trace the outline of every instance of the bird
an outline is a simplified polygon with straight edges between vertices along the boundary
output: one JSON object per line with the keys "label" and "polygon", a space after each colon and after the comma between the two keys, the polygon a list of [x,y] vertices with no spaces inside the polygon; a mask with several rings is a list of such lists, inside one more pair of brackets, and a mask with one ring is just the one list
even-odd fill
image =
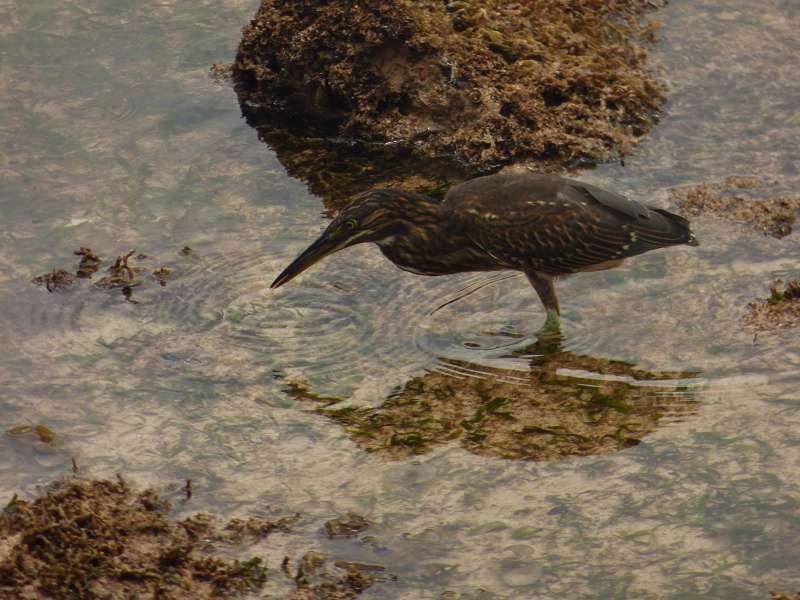
{"label": "bird", "polygon": [[333,219],[320,236],[276,277],[270,288],[278,288],[327,256],[356,244],[373,242],[387,258],[402,270],[417,274],[433,276],[479,271],[515,270],[524,273],[538,295],[546,311],[545,323],[540,332],[558,331],[560,327],[560,307],[554,284],[554,279],[582,272],[604,270],[618,266],[626,259],[652,250],[675,245],[699,245],[686,218],[574,179],[528,171],[512,171],[473,178],[451,187],[441,200],[417,193],[390,189],[374,189],[359,195]]}

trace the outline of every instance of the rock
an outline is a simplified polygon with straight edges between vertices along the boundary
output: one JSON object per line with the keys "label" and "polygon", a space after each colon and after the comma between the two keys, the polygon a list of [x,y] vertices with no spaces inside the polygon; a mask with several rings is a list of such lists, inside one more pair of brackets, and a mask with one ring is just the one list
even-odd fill
{"label": "rock", "polygon": [[473,0],[406,0],[357,3],[341,0],[328,2],[263,0],[258,13],[244,31],[232,72],[244,114],[259,113],[280,127],[287,126],[297,132],[388,144],[397,149],[428,159],[446,157],[480,171],[523,160],[538,160],[555,166],[579,159],[601,160],[621,154],[653,125],[664,96],[664,88],[647,69],[644,38],[652,37],[655,25],[643,26],[639,16],[654,3],[647,0],[595,0],[577,3],[548,0],[532,3],[486,3]]}

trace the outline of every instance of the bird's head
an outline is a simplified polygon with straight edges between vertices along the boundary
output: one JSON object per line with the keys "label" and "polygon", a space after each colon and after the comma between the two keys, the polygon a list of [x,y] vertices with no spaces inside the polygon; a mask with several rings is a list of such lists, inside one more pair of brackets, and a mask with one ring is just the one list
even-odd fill
{"label": "bird's head", "polygon": [[393,236],[398,225],[394,209],[396,193],[390,190],[374,190],[357,198],[332,221],[316,241],[303,251],[274,281],[270,287],[276,288],[289,281],[327,256],[355,244],[366,242],[378,242]]}

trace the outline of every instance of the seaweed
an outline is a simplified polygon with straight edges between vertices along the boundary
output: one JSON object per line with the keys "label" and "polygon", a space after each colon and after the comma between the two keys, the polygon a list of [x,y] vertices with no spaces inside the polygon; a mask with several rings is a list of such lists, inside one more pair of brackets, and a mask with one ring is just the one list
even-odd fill
{"label": "seaweed", "polygon": [[[134,289],[145,284],[140,276],[147,272],[146,268],[130,264],[130,260],[141,261],[151,259],[148,255],[131,250],[125,254],[118,256],[112,264],[107,269],[108,274],[94,282],[94,288],[105,290],[120,290],[124,298],[133,305],[140,302],[132,297]],[[51,272],[34,278],[32,282],[36,284],[45,286],[48,292],[63,290],[75,283],[77,279],[91,279],[99,269],[102,259],[90,248],[82,246],[72,254],[82,257],[74,275],[64,269],[55,269]],[[172,270],[164,265],[150,271],[153,280],[157,282],[161,287],[165,287]],[[192,252],[188,247],[184,247],[179,254],[188,255]]]}
{"label": "seaweed", "polygon": [[196,598],[214,596],[239,597],[260,589],[266,580],[266,566],[259,556],[243,561],[230,561],[200,553],[206,547],[197,539],[193,539],[182,524],[170,521],[165,514],[170,505],[151,490],[138,493],[131,490],[121,477],[116,481],[100,480],[96,481],[66,480],[55,485],[33,502],[22,501],[14,497],[0,517],[0,538],[8,542],[7,550],[0,560],[0,596],[7,598],[45,597],[60,600],[142,597]]}
{"label": "seaweed", "polygon": [[73,274],[61,269],[53,269],[52,271],[36,277],[32,279],[32,282],[37,285],[43,285],[48,292],[60,291],[72,285],[75,281],[75,277]]}
{"label": "seaweed", "polygon": [[800,209],[800,197],[777,196],[760,198],[746,196],[741,192],[745,190],[762,190],[768,186],[757,178],[733,176],[718,182],[684,186],[671,190],[671,194],[681,209],[693,216],[712,215],[747,224],[752,228],[762,233],[779,239],[791,234],[797,213]]}

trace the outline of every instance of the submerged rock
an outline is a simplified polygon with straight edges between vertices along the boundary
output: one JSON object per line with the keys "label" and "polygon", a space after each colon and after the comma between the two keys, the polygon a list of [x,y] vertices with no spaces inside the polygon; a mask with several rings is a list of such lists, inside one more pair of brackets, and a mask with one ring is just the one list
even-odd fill
{"label": "submerged rock", "polygon": [[[671,191],[681,209],[690,215],[696,216],[710,214],[730,220],[748,224],[754,229],[776,238],[781,238],[791,234],[797,213],[800,209],[800,197],[754,197],[751,193],[765,190],[769,186],[757,178],[751,177],[730,177],[721,182],[700,184],[676,188]],[[750,191],[751,195],[746,195],[744,191]]]}
{"label": "submerged rock", "polygon": [[647,372],[624,362],[579,355],[539,342],[521,353],[534,356],[529,373],[485,367],[451,360],[441,363],[441,372],[431,371],[406,383],[402,389],[391,395],[378,407],[340,406],[341,399],[313,394],[300,384],[289,385],[284,391],[298,400],[317,404],[315,410],[345,427],[355,444],[365,450],[395,459],[428,452],[439,446],[456,442],[471,453],[504,458],[543,461],[568,457],[616,452],[637,444],[661,424],[686,419],[697,411],[697,401],[686,380],[697,377],[696,372]]}
{"label": "submerged rock", "polygon": [[245,112],[247,122],[257,130],[260,139],[271,147],[289,175],[307,183],[310,192],[321,197],[327,209],[334,213],[350,202],[353,196],[374,188],[390,188],[432,195],[441,195],[452,185],[469,178],[469,172],[450,161],[439,159],[434,160],[416,156],[412,152],[390,145],[365,145],[294,133],[288,129],[277,127],[267,116]]}
{"label": "submerged rock", "polygon": [[425,158],[446,157],[480,170],[526,159],[557,165],[580,159],[602,160],[622,153],[654,124],[665,89],[646,68],[645,40],[652,37],[655,25],[643,26],[639,15],[654,4],[651,0],[593,0],[577,3],[548,0],[532,3],[487,2],[474,0],[370,2],[356,3],[339,0],[328,2],[263,0],[257,15],[244,31],[232,72],[244,114],[262,114],[273,122],[306,133],[391,144],[394,148]]}

